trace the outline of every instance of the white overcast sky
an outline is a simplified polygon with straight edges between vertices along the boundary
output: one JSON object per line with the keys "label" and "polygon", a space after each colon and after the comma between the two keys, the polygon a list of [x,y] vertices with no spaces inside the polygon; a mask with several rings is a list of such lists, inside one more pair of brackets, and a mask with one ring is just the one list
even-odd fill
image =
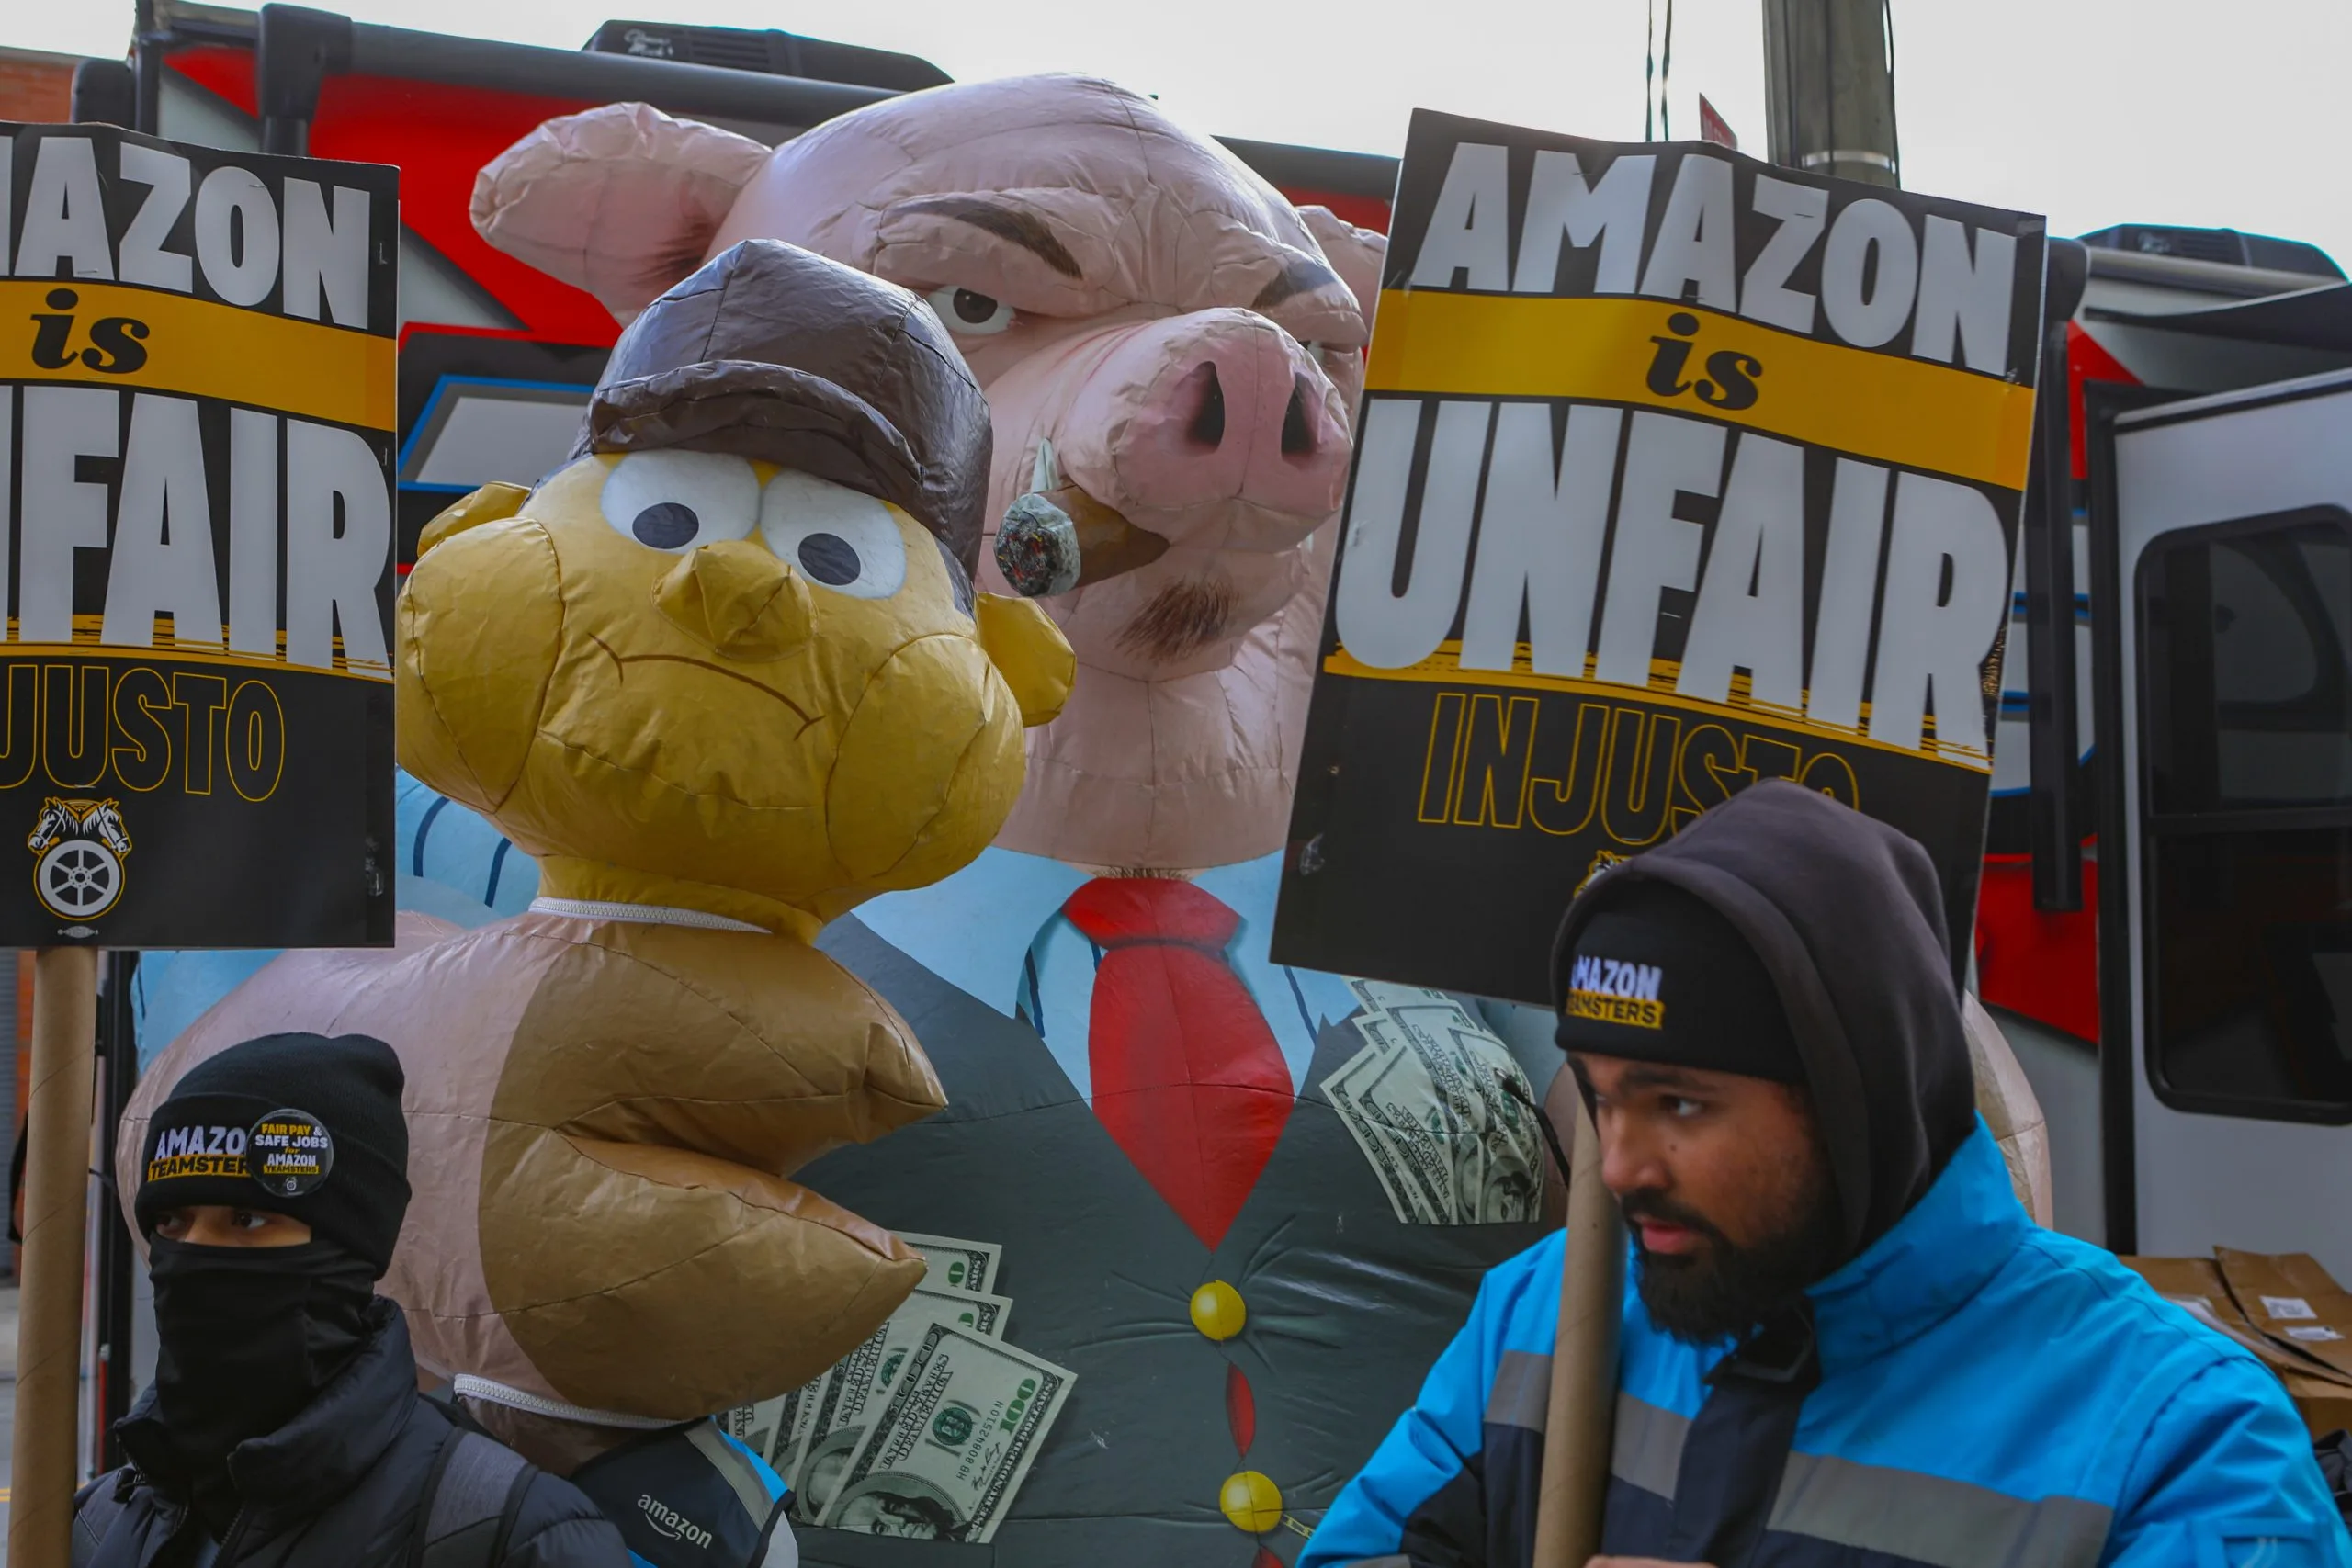
{"label": "white overcast sky", "polygon": [[[2352,267],[2352,177],[2346,167],[2346,70],[2352,68],[2352,0],[1893,0],[1904,184],[1917,190],[2047,213],[2059,234],[2129,220],[2229,227],[2311,240]],[[872,0],[830,6],[786,0],[344,0],[339,8],[363,20],[576,49],[606,16],[785,29],[924,55],[961,80],[1064,68],[1099,73],[1153,95],[1178,118],[1210,132],[1385,152],[1400,152],[1409,110],[1418,106],[1613,140],[1641,135],[1645,0],[1435,0],[1425,4],[1311,5],[1287,0]],[[1704,91],[1754,152],[1765,152],[1759,0],[1676,0],[1671,104],[1677,135],[1696,134],[1695,95]],[[76,53],[120,54],[131,7],[112,0],[0,0],[0,43]]]}

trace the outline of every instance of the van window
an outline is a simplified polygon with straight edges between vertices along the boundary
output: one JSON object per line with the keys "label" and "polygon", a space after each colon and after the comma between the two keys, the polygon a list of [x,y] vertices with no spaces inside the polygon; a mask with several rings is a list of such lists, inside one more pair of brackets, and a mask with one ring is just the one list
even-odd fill
{"label": "van window", "polygon": [[2144,553],[2138,566],[2143,875],[2142,917],[2147,935],[2150,1079],[2160,1098],[2184,1110],[2300,1120],[2352,1122],[2352,515],[2328,507],[2167,535]]}

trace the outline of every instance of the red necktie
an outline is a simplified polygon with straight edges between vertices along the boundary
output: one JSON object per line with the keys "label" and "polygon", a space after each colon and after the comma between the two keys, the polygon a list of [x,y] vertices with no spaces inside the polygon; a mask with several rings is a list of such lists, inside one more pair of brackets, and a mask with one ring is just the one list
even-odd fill
{"label": "red necktie", "polygon": [[1223,955],[1240,918],[1214,896],[1185,881],[1160,876],[1091,880],[1070,897],[1063,909],[1075,927],[1103,951],[1095,976],[1089,1023],[1093,1111],[1115,1142],[1205,1247],[1216,1247],[1246,1201],[1281,1136],[1294,1099],[1289,1070],[1259,1007]]}

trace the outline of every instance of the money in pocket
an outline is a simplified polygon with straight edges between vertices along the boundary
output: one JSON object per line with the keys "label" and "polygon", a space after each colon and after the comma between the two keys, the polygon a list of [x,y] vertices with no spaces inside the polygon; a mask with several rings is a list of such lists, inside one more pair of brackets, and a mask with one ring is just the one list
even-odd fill
{"label": "money in pocket", "polygon": [[1077,1380],[1069,1371],[1020,1349],[949,1325],[931,1325],[843,1470],[824,1479],[828,1493],[818,1522],[828,1528],[920,1539],[987,1543],[1000,1527]]}
{"label": "money in pocket", "polygon": [[1001,1272],[1001,1247],[997,1244],[910,1233],[899,1233],[899,1239],[923,1256],[928,1268],[924,1284],[930,1288],[975,1292],[989,1292]]}

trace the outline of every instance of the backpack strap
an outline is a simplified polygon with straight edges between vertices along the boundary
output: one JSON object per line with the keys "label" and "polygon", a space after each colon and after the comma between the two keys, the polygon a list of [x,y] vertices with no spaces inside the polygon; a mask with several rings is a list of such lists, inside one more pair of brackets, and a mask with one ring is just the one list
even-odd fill
{"label": "backpack strap", "polygon": [[537,1471],[514,1450],[481,1434],[458,1428],[443,1440],[419,1506],[411,1558],[412,1568],[494,1568],[503,1558],[523,1498]]}

